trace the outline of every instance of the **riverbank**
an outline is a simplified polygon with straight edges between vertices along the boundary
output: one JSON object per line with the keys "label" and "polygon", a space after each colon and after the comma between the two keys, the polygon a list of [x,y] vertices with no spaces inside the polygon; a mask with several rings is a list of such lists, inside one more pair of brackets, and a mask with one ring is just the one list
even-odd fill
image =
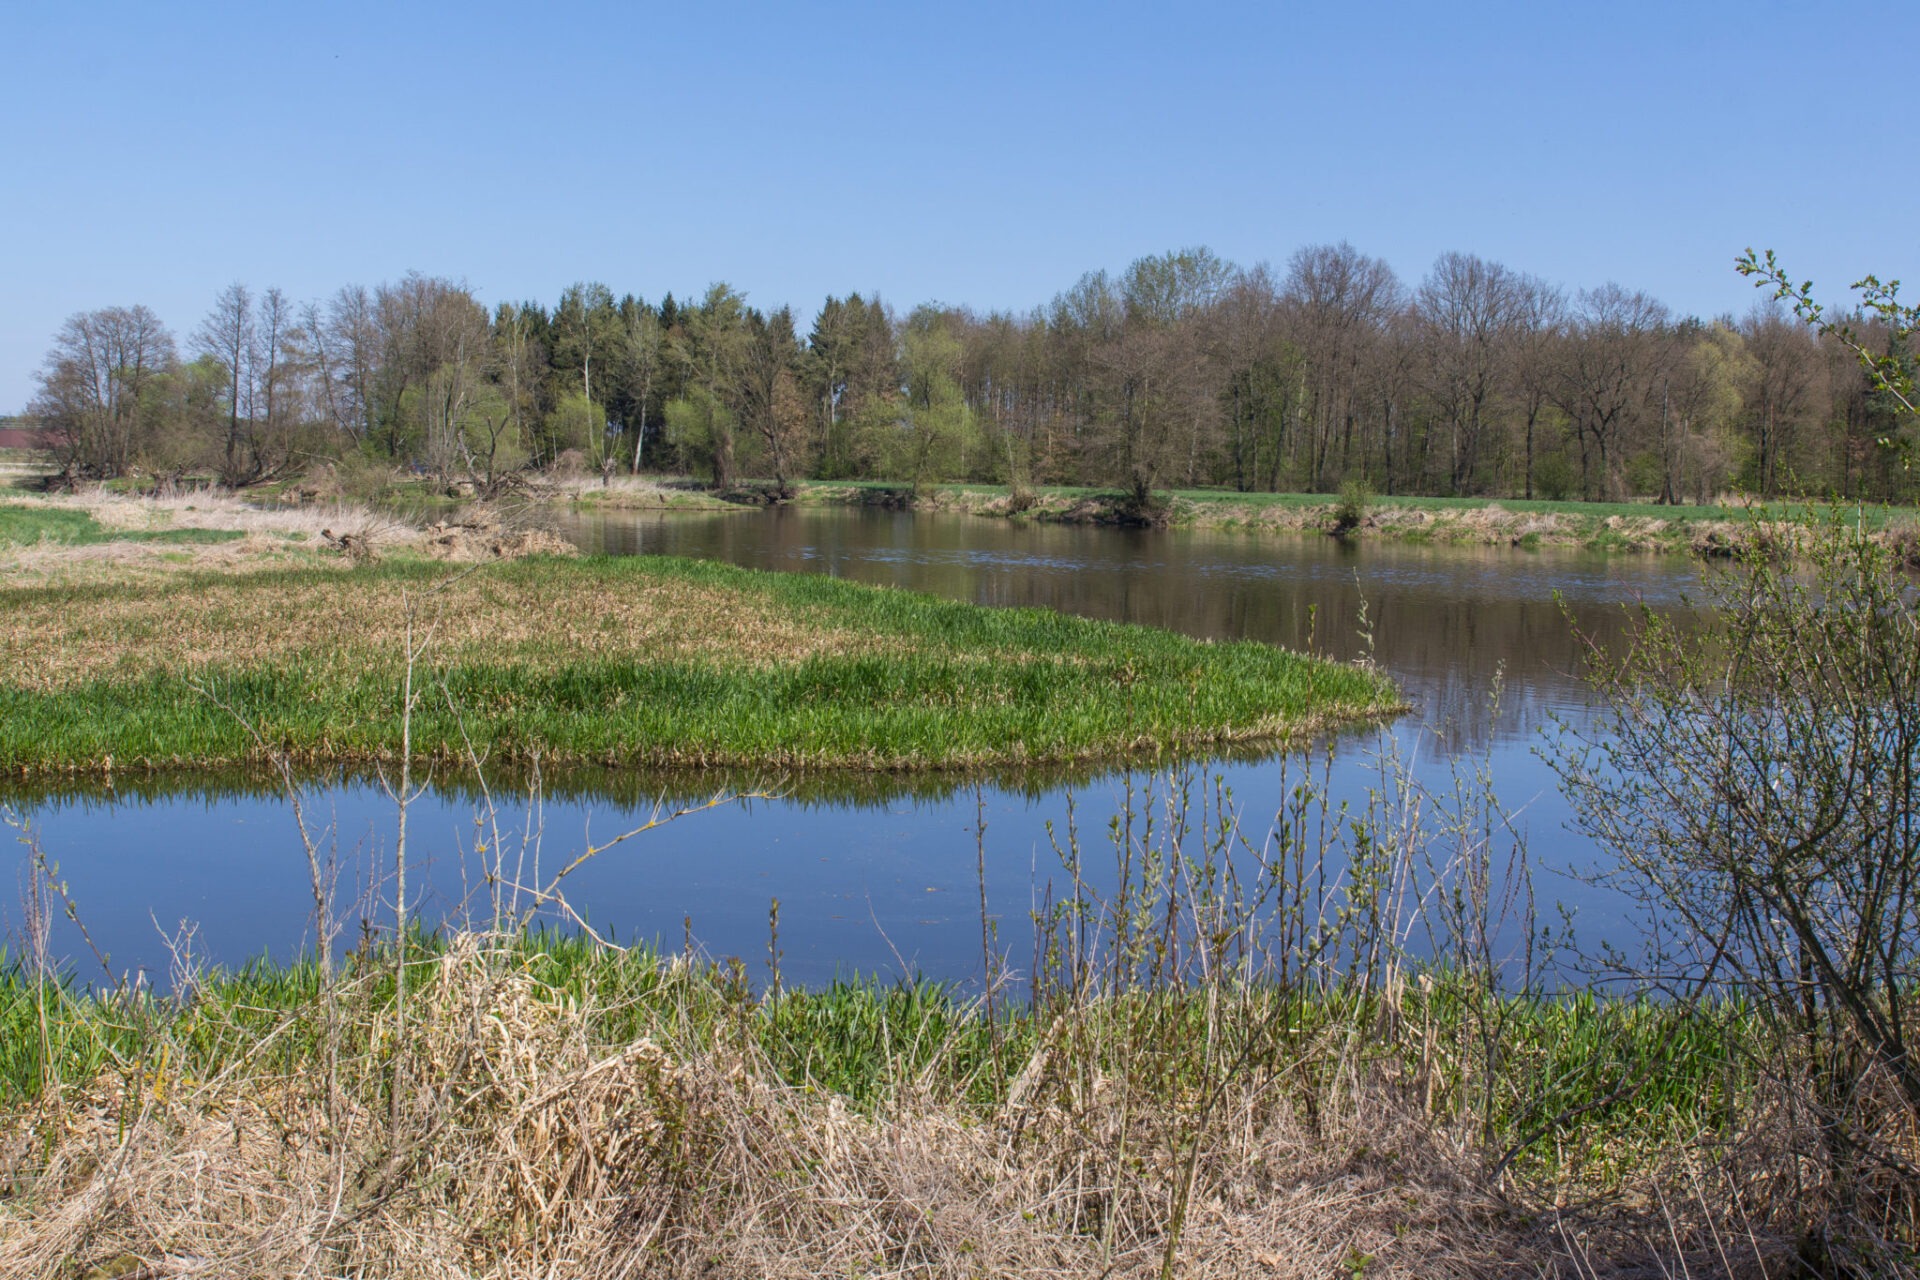
{"label": "riverbank", "polygon": [[[929,485],[917,497],[907,486],[881,483],[805,482],[796,487],[796,503],[947,512],[1065,524],[1129,525],[1378,538],[1423,545],[1507,546],[1528,550],[1559,546],[1599,552],[1686,554],[1711,558],[1729,555],[1752,544],[1754,508],[1738,504],[1702,506],[1348,495],[1236,493],[1213,491],[1177,491],[1161,495],[1164,504],[1145,514],[1135,510],[1125,496],[1108,490],[1041,487],[1019,502],[1005,486]],[[1920,512],[1867,509],[1863,515],[1920,565]],[[1764,508],[1775,515],[1786,510],[1778,503]]]}
{"label": "riverbank", "polygon": [[942,988],[845,983],[819,992],[751,991],[742,966],[597,948],[575,937],[460,935],[413,948],[401,994],[392,955],[377,948],[353,956],[331,984],[313,964],[206,978],[178,1002],[130,992],[97,998],[11,968],[0,988],[0,1270],[10,1275],[391,1274],[496,1277],[541,1274],[978,1277],[1012,1275],[1384,1277],[1758,1273],[1788,1261],[1791,1228],[1816,1207],[1796,1187],[1792,1128],[1743,1064],[1747,1026],[1728,1012],[1576,997],[1508,999],[1450,979],[1315,989],[1234,980],[1078,994],[1069,985],[997,1013]]}
{"label": "riverbank", "polygon": [[[18,774],[224,766],[280,759],[306,764],[396,761],[407,743],[418,761],[937,771],[1144,757],[1290,739],[1396,713],[1402,705],[1383,676],[1250,642],[1210,644],[1159,631],[1032,610],[994,610],[819,577],[765,573],[679,559],[533,556],[453,567],[426,557],[446,535],[428,530],[411,544],[373,532],[223,531],[170,529],[162,540],[90,526],[47,532],[59,508],[29,508],[8,518],[40,523],[32,540],[14,544],[0,606],[0,768]],[[412,544],[413,558],[379,557],[377,550]],[[416,698],[410,718],[401,713],[409,679]]]}
{"label": "riverbank", "polygon": [[[1356,491],[1344,495],[1252,493],[1211,490],[1157,491],[1155,507],[1142,513],[1125,494],[1107,489],[1055,485],[1031,489],[1018,499],[1003,485],[937,484],[921,487],[886,481],[798,481],[788,500],[799,505],[912,510],[1073,525],[1139,526],[1386,539],[1417,545],[1576,549],[1604,553],[1677,554],[1720,559],[1754,546],[1756,517],[1783,517],[1805,510],[1805,504],[1734,499],[1701,505],[1555,500],[1389,496]],[[547,509],[744,515],[777,502],[771,482],[747,480],[722,493],[695,479],[669,476],[559,476],[534,472],[488,509],[535,512]],[[476,504],[410,478],[391,475],[363,486],[363,497],[383,510],[410,510],[425,524],[428,511],[455,518]],[[1920,569],[1920,510],[1866,506],[1856,514]],[[266,501],[287,503],[288,518],[328,508],[338,485],[290,483],[262,493]],[[112,497],[97,492],[66,500],[94,506]],[[239,503],[238,499],[202,492],[203,504]],[[192,500],[172,499],[174,510]]]}

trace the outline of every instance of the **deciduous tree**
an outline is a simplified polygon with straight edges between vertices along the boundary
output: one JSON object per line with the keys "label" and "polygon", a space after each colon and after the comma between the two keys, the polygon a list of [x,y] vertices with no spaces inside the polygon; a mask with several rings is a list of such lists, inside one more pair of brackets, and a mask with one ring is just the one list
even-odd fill
{"label": "deciduous tree", "polygon": [[151,309],[139,305],[76,313],[63,324],[40,371],[40,388],[28,411],[52,429],[55,455],[68,475],[108,479],[125,473],[157,422],[161,406],[156,395],[162,379],[174,369],[176,358],[172,337]]}
{"label": "deciduous tree", "polygon": [[1505,365],[1513,353],[1513,335],[1521,325],[1523,298],[1517,273],[1471,254],[1451,253],[1441,255],[1415,294],[1414,306],[1425,356],[1423,384],[1448,428],[1447,488],[1458,494],[1473,489],[1496,392],[1510,379]]}

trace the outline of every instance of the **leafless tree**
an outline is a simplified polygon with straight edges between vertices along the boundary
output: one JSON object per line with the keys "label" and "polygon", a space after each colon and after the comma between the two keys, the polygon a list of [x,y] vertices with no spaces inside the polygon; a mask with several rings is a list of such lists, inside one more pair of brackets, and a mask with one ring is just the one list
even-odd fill
{"label": "leafless tree", "polygon": [[220,292],[213,307],[194,334],[195,350],[216,363],[221,371],[224,385],[225,428],[221,480],[230,486],[244,483],[248,479],[245,441],[254,414],[257,383],[255,366],[256,338],[252,295],[245,285],[235,281]]}
{"label": "leafless tree", "polygon": [[1520,276],[1510,269],[1469,254],[1449,252],[1440,256],[1416,293],[1414,307],[1425,356],[1422,382],[1448,427],[1448,488],[1459,494],[1473,489],[1484,436],[1497,392],[1509,379],[1506,366],[1513,355],[1513,334],[1520,326],[1523,301]]}
{"label": "leafless tree", "polygon": [[1307,367],[1311,412],[1307,479],[1319,489],[1331,488],[1352,458],[1355,433],[1363,411],[1360,373],[1370,347],[1379,340],[1387,319],[1402,305],[1402,286],[1386,262],[1359,253],[1351,244],[1303,248],[1292,257],[1283,289],[1291,340],[1302,353]]}
{"label": "leafless tree", "polygon": [[1518,283],[1513,326],[1509,334],[1510,356],[1505,366],[1510,379],[1509,392],[1517,404],[1523,443],[1524,498],[1533,499],[1536,437],[1543,413],[1551,402],[1557,367],[1558,344],[1567,323],[1565,297],[1560,289],[1536,277],[1523,274]]}
{"label": "leafless tree", "polygon": [[1279,292],[1268,268],[1263,264],[1240,273],[1222,296],[1215,312],[1214,359],[1222,384],[1226,425],[1226,458],[1234,487],[1244,491],[1260,485],[1278,487],[1292,400],[1298,386],[1299,361],[1282,334]]}
{"label": "leafless tree", "polygon": [[342,287],[329,302],[326,329],[334,354],[333,375],[344,391],[337,401],[340,411],[335,423],[358,443],[370,438],[374,432],[380,357],[382,348],[373,298],[364,286],[354,285]]}
{"label": "leafless tree", "polygon": [[1775,304],[1756,307],[1738,326],[1752,358],[1743,392],[1746,407],[1745,420],[1754,445],[1753,480],[1762,493],[1775,493],[1794,485],[1795,460],[1825,400],[1826,369],[1816,337],[1804,326],[1794,321]]}
{"label": "leafless tree", "polygon": [[1553,395],[1572,421],[1580,447],[1583,492],[1591,499],[1613,498],[1621,492],[1625,448],[1653,393],[1666,356],[1667,308],[1650,297],[1611,283],[1580,293],[1572,329],[1562,343]]}
{"label": "leafless tree", "polygon": [[222,484],[237,488],[268,479],[281,472],[293,458],[292,442],[299,415],[296,353],[300,339],[295,330],[293,307],[282,290],[270,287],[257,303],[245,285],[237,282],[224,289],[194,335],[196,351],[220,370],[224,405],[220,476]]}
{"label": "leafless tree", "polygon": [[173,339],[156,315],[143,305],[77,313],[62,325],[40,372],[40,389],[28,411],[52,429],[56,455],[68,476],[111,477],[125,474],[153,421],[155,407],[150,398],[160,380],[174,368],[176,357]]}

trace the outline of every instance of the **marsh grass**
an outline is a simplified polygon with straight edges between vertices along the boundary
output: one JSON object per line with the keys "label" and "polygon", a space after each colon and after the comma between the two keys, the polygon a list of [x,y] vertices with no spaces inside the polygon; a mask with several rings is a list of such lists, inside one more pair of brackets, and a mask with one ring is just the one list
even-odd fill
{"label": "marsh grass", "polygon": [[357,545],[417,556],[431,554],[422,532],[365,508],[343,505],[268,508],[214,490],[141,496],[96,487],[69,494],[10,494],[0,501],[0,587],[10,592],[35,587],[95,588],[142,581],[159,582],[214,571],[233,573],[289,566],[344,568],[345,560],[329,551],[328,532],[338,530]]}
{"label": "marsh grass", "polygon": [[[1692,1086],[1715,1078],[1720,1055],[1676,1056],[1668,1040],[1678,1018],[1636,1005],[1536,1003],[1510,1094],[1522,1100],[1537,1077],[1568,1080],[1591,1102],[1595,1075],[1652,1064],[1673,1072],[1671,1089],[1570,1123],[1541,1161],[1494,1188],[1461,1101],[1475,1091],[1449,1045],[1472,1039],[1477,992],[1437,982],[1433,996],[1391,1009],[1351,992],[1210,989],[1107,995],[1076,1008],[1012,1006],[997,1021],[947,987],[864,983],[758,998],[736,965],[608,951],[571,938],[453,936],[413,940],[407,1037],[397,1040],[391,958],[377,950],[353,956],[323,997],[317,967],[257,968],[200,982],[187,1000],[100,998],[0,982],[7,1043],[7,1148],[0,1159],[0,1264],[11,1274],[74,1275],[115,1259],[280,1273],[518,1275],[560,1264],[611,1274],[1156,1274],[1171,1239],[1181,1274],[1325,1276],[1363,1256],[1367,1275],[1493,1275],[1554,1266],[1563,1216],[1610,1261],[1643,1250],[1635,1214],[1587,1210],[1557,1216],[1551,1203],[1641,1193],[1663,1161],[1727,1130]],[[1260,1051],[1222,1060],[1207,1032],[1224,998],[1275,1033]],[[58,1090],[43,1089],[34,1004],[52,998]],[[329,1098],[326,1042],[332,1026],[338,1065]],[[403,1062],[408,1093],[396,1100],[390,1083]]]}
{"label": "marsh grass", "polygon": [[1024,999],[920,981],[855,980],[797,991],[737,960],[627,950],[541,928],[371,935],[330,974],[311,962],[188,975],[172,995],[82,984],[15,959],[0,977],[0,1272],[31,1275],[219,1273],[510,1277],[537,1274],[971,1277],[983,1275],[1420,1276],[1603,1274],[1642,1264],[1713,1275],[1731,1240],[1762,1265],[1783,1255],[1762,1181],[1734,1209],[1718,1156],[1728,1145],[1763,1151],[1777,1128],[1742,1061],[1747,1024],[1736,1007],[1679,1006],[1545,990],[1435,915],[1424,956],[1409,944],[1437,891],[1475,899],[1474,868],[1508,864],[1502,851],[1459,838],[1473,823],[1421,827],[1395,806],[1341,809],[1303,779],[1270,823],[1259,822],[1198,771],[1136,775],[1127,813],[1085,845],[1072,824],[1056,833],[1057,867],[1038,885]]}
{"label": "marsh grass", "polygon": [[1072,761],[1286,738],[1398,710],[1392,688],[1379,676],[1249,642],[1212,645],[1168,633],[1035,610],[991,610],[819,577],[768,574],[699,562],[624,557],[581,561],[528,560],[461,575],[421,563],[224,575],[13,589],[0,625],[0,663],[13,674],[0,694],[0,760],[14,773],[258,761],[263,746],[221,706],[244,707],[268,747],[302,763],[393,760],[401,738],[399,635],[412,598],[434,636],[429,697],[415,709],[412,737],[417,758],[545,759],[619,764],[917,769]]}

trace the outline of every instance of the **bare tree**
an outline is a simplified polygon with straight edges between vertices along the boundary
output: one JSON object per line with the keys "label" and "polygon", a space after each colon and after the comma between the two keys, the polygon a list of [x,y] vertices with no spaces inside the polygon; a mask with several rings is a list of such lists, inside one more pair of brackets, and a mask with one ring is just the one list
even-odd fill
{"label": "bare tree", "polygon": [[221,481],[231,487],[245,482],[245,422],[250,424],[254,411],[256,383],[253,361],[256,351],[252,295],[245,285],[235,281],[219,293],[213,307],[194,334],[195,351],[217,363],[223,375],[226,428],[224,433]]}
{"label": "bare tree", "polygon": [[1472,490],[1479,463],[1483,437],[1496,391],[1508,380],[1506,366],[1513,353],[1512,335],[1521,323],[1522,292],[1520,277],[1508,268],[1469,254],[1443,253],[1417,291],[1414,306],[1425,354],[1423,385],[1447,423],[1449,451],[1447,487],[1458,494]]}
{"label": "bare tree", "polygon": [[176,359],[172,337],[150,309],[140,305],[76,313],[63,324],[40,371],[40,389],[28,411],[52,429],[56,456],[67,475],[107,478],[125,474],[153,421],[154,409],[150,397],[159,380],[173,369]]}
{"label": "bare tree", "polygon": [[1787,316],[1777,304],[1758,305],[1739,325],[1751,361],[1742,390],[1747,407],[1746,424],[1754,443],[1753,480],[1761,493],[1776,494],[1792,482],[1796,456],[1825,398],[1826,365],[1814,334]]}
{"label": "bare tree", "polygon": [[1278,486],[1278,474],[1267,479],[1267,470],[1275,471],[1284,449],[1287,408],[1297,362],[1288,360],[1290,352],[1281,334],[1278,290],[1267,267],[1263,264],[1238,274],[1219,300],[1214,328],[1214,356],[1223,384],[1227,461],[1234,487],[1244,492],[1264,483]]}
{"label": "bare tree", "polygon": [[1317,488],[1331,489],[1352,458],[1355,434],[1362,412],[1361,370],[1369,347],[1379,340],[1383,324],[1402,304],[1402,286],[1386,262],[1360,254],[1351,244],[1303,248],[1292,257],[1283,289],[1290,337],[1305,359],[1311,410],[1307,465],[1303,472]]}
{"label": "bare tree", "polygon": [[1557,371],[1558,345],[1567,322],[1564,294],[1557,287],[1531,275],[1522,275],[1517,284],[1513,326],[1509,333],[1510,357],[1505,366],[1509,376],[1511,393],[1518,403],[1524,446],[1524,498],[1533,499],[1537,431],[1545,410],[1551,402]]}
{"label": "bare tree", "polygon": [[359,444],[374,435],[380,355],[382,348],[373,298],[364,286],[355,285],[342,287],[329,302],[326,331],[335,354],[335,377],[345,388],[338,401],[341,411],[335,423]]}
{"label": "bare tree", "polygon": [[[1421,486],[1433,468],[1431,456],[1433,433],[1416,415],[1423,355],[1427,354],[1418,334],[1419,320],[1410,308],[1402,308],[1389,315],[1379,329],[1378,340],[1368,344],[1361,353],[1359,385],[1365,390],[1362,413],[1370,406],[1378,415],[1373,431],[1379,455],[1378,472],[1387,494],[1401,492],[1409,478]],[[1363,472],[1373,472],[1371,457],[1374,450],[1363,438],[1359,466]]]}
{"label": "bare tree", "polygon": [[298,345],[292,305],[282,290],[270,287],[257,303],[245,285],[237,282],[224,289],[194,334],[195,350],[221,372],[223,421],[220,482],[234,489],[274,477],[291,462],[293,433],[299,416],[296,354]]}
{"label": "bare tree", "polygon": [[1591,499],[1611,498],[1620,491],[1625,448],[1657,383],[1666,352],[1667,308],[1654,299],[1611,283],[1580,293],[1573,328],[1563,347],[1554,386],[1555,398],[1571,419],[1580,445],[1583,493]]}

